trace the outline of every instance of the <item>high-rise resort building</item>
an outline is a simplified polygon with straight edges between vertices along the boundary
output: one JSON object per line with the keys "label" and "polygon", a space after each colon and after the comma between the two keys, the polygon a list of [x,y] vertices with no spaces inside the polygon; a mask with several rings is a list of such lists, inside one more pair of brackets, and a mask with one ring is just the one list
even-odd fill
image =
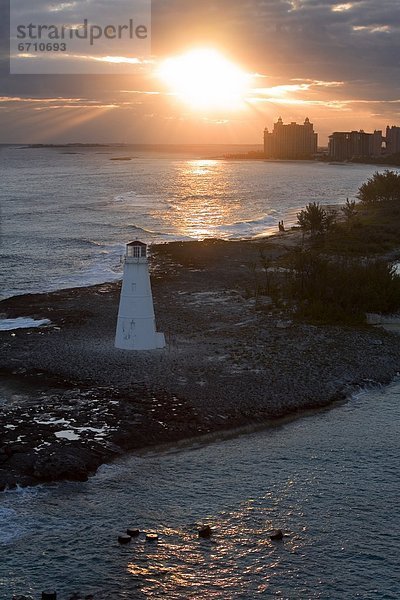
{"label": "high-rise resort building", "polygon": [[307,117],[303,125],[293,122],[289,124],[284,124],[280,116],[278,120],[274,125],[272,133],[266,128],[264,132],[264,153],[267,158],[284,159],[294,160],[299,159],[311,159],[317,152],[318,134],[314,132],[313,125]]}
{"label": "high-rise resort building", "polygon": [[329,138],[329,159],[339,161],[377,157],[382,156],[382,150],[383,138],[381,130],[375,130],[374,133],[367,133],[362,130],[358,131],[344,132],[334,132]]}
{"label": "high-rise resort building", "polygon": [[386,147],[385,154],[389,155],[400,154],[400,127],[396,126],[391,127],[387,126],[386,131]]}

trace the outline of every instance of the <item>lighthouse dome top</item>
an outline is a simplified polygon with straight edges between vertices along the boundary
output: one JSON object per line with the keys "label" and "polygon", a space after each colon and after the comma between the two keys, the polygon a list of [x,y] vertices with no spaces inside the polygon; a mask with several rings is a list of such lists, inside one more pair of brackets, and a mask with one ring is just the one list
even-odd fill
{"label": "lighthouse dome top", "polygon": [[134,240],[126,244],[126,258],[147,258],[147,244],[144,243],[138,240]]}
{"label": "lighthouse dome top", "polygon": [[128,243],[127,242],[127,246],[139,246],[143,247],[144,246],[148,246],[145,243],[138,240],[135,240]]}

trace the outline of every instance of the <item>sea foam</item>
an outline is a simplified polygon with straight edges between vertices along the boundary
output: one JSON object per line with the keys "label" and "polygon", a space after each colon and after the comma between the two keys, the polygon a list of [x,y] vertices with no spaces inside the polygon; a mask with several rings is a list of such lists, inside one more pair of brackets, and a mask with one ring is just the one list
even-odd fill
{"label": "sea foam", "polygon": [[47,319],[36,320],[32,318],[26,317],[19,317],[12,319],[0,319],[0,331],[9,331],[17,329],[30,328],[34,328],[51,325],[51,321]]}

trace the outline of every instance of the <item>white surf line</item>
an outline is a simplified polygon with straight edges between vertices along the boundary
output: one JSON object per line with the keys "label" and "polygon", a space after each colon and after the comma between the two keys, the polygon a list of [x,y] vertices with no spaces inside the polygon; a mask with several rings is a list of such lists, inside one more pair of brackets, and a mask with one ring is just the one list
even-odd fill
{"label": "white surf line", "polygon": [[33,328],[50,325],[51,321],[48,319],[37,320],[32,318],[22,317],[11,319],[0,319],[0,331],[9,331],[17,329],[28,328]]}

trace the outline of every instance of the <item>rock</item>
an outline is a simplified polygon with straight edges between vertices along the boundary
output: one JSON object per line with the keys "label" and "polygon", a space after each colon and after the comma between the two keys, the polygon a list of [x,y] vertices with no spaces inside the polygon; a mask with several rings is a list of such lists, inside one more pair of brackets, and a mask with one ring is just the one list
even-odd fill
{"label": "rock", "polygon": [[283,538],[283,533],[281,529],[276,529],[278,530],[274,530],[270,535],[270,539],[275,541],[282,540]]}
{"label": "rock", "polygon": [[382,316],[381,314],[373,313],[366,313],[366,320],[367,324],[372,325],[377,325],[382,323]]}
{"label": "rock", "polygon": [[95,470],[94,458],[90,451],[84,448],[80,447],[62,446],[52,445],[47,448],[46,452],[38,456],[33,465],[33,476],[40,480],[49,481],[54,481],[62,479],[66,479],[76,481],[86,481],[89,473]]}
{"label": "rock", "polygon": [[199,537],[206,539],[210,538],[212,534],[212,531],[210,526],[208,525],[199,529],[198,532]]}
{"label": "rock", "polygon": [[42,600],[57,600],[57,593],[54,591],[43,591],[42,594]]}
{"label": "rock", "polygon": [[281,321],[277,321],[276,326],[279,329],[286,329],[290,328],[293,324],[293,321],[291,320],[279,320]]}
{"label": "rock", "polygon": [[129,528],[126,531],[129,536],[134,537],[138,537],[140,535],[140,531],[139,529]]}
{"label": "rock", "polygon": [[158,534],[154,533],[149,533],[147,534],[146,535],[146,541],[153,542],[158,541]]}
{"label": "rock", "polygon": [[123,534],[122,534],[118,536],[118,542],[121,544],[126,544],[130,543],[131,539],[131,536]]}
{"label": "rock", "polygon": [[19,443],[14,443],[7,447],[7,450],[10,454],[11,455],[15,453],[19,453],[24,451],[24,445]]}

